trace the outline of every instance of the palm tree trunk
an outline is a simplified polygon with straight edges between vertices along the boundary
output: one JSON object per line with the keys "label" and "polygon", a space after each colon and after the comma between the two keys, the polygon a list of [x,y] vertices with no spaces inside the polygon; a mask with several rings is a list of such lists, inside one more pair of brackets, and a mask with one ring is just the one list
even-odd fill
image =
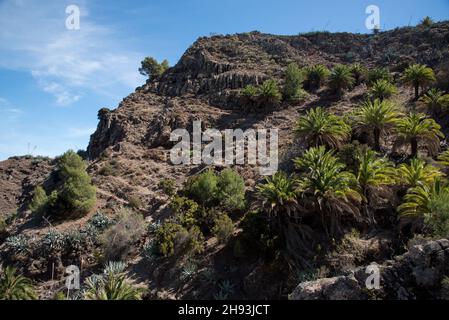
{"label": "palm tree trunk", "polygon": [[374,128],[373,134],[374,136],[374,147],[375,151],[380,151],[380,129],[378,128]]}
{"label": "palm tree trunk", "polygon": [[418,150],[418,142],[416,138],[412,138],[411,141],[411,157],[414,158],[417,156]]}
{"label": "palm tree trunk", "polygon": [[419,96],[419,84],[415,84],[415,100],[418,100]]}

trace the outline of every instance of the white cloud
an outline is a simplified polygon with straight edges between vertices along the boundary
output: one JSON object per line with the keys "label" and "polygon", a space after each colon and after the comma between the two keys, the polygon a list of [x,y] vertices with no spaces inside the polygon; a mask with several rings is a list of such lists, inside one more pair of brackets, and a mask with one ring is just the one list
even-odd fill
{"label": "white cloud", "polygon": [[0,119],[9,123],[16,122],[22,114],[24,114],[23,110],[19,108],[12,106],[10,102],[7,99],[0,97]]}
{"label": "white cloud", "polygon": [[77,30],[68,30],[65,26],[65,7],[71,3],[67,1],[52,1],[48,0],[40,1],[6,0],[0,3],[0,67],[30,72],[42,90],[54,95],[57,105],[68,105],[80,100],[85,92],[89,90],[114,97],[118,88],[133,89],[144,81],[137,70],[143,54],[128,49],[123,39],[116,35],[120,33],[111,27],[102,26],[94,22],[88,14],[84,1],[78,1],[81,11],[81,28]]}

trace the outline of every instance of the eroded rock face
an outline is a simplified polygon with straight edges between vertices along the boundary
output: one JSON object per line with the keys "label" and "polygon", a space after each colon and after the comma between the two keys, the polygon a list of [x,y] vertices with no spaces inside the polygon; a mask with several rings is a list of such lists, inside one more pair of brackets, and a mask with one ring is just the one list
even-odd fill
{"label": "eroded rock face", "polygon": [[449,239],[431,241],[423,245],[413,246],[408,252],[392,261],[388,261],[379,266],[380,274],[380,290],[367,290],[366,281],[369,275],[366,271],[366,267],[359,267],[341,276],[330,278],[325,278],[301,283],[288,297],[292,300],[314,300],[318,299],[337,300],[362,300],[376,298],[399,300],[410,299],[438,299],[442,279],[449,274]]}

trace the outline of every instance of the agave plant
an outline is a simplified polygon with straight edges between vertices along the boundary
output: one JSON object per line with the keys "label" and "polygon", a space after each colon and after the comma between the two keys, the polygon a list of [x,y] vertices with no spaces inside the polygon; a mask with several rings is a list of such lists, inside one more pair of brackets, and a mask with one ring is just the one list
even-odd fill
{"label": "agave plant", "polygon": [[382,101],[376,98],[374,101],[367,101],[360,106],[354,113],[354,128],[357,133],[367,133],[372,135],[375,151],[380,151],[380,141],[382,136],[392,131],[397,122],[400,115],[394,104],[386,100]]}
{"label": "agave plant", "polygon": [[350,68],[344,65],[336,65],[332,70],[329,76],[328,84],[331,89],[340,96],[344,90],[351,88],[354,84],[355,80],[351,72]]}
{"label": "agave plant", "polygon": [[415,100],[419,99],[419,89],[424,86],[436,80],[434,72],[431,68],[424,65],[417,64],[413,64],[406,69],[403,74],[401,79],[404,82],[411,85],[414,89],[415,93]]}
{"label": "agave plant", "polygon": [[21,275],[16,274],[17,270],[12,267],[7,267],[1,271],[0,282],[0,300],[33,300],[37,299],[37,296],[32,285],[31,280]]}
{"label": "agave plant", "polygon": [[434,88],[431,89],[419,99],[421,103],[430,114],[431,116],[435,117],[441,114],[441,111],[449,107],[449,94],[444,94],[444,92],[438,89]]}
{"label": "agave plant", "polygon": [[409,188],[411,187],[415,187],[422,184],[431,184],[437,178],[443,176],[443,173],[433,166],[420,159],[414,158],[408,164],[406,163],[401,164],[398,168],[398,176],[401,182]]}
{"label": "agave plant", "polygon": [[341,118],[328,112],[320,107],[310,110],[304,115],[299,118],[295,128],[296,134],[303,140],[308,142],[309,146],[315,146],[324,145],[330,148],[338,148],[349,138],[351,129],[349,125]]}
{"label": "agave plant", "polygon": [[393,84],[388,81],[384,79],[381,79],[376,81],[370,86],[369,90],[369,94],[372,99],[378,99],[382,101],[389,98],[394,94],[398,92],[396,88]]}
{"label": "agave plant", "polygon": [[359,205],[362,199],[358,189],[356,177],[351,173],[345,170],[345,165],[339,162],[332,152],[322,146],[317,148],[311,148],[301,157],[294,160],[296,167],[302,172],[298,180],[298,192],[301,197],[302,201],[310,203],[312,208],[321,215],[322,224],[327,234],[336,234],[341,232],[340,224],[342,215],[349,215],[357,218],[360,216]]}
{"label": "agave plant", "polygon": [[430,155],[436,155],[439,150],[440,140],[445,137],[440,130],[441,126],[432,119],[423,114],[417,113],[412,113],[396,122],[396,131],[398,135],[395,145],[395,148],[402,146],[406,144],[410,144],[411,150],[411,158],[417,157],[419,145],[427,149]]}

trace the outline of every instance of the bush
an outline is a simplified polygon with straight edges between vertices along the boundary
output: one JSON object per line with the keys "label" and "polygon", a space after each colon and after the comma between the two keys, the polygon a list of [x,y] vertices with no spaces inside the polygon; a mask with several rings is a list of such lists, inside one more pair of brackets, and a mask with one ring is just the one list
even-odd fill
{"label": "bush", "polygon": [[208,170],[196,176],[192,177],[188,180],[186,185],[185,190],[188,196],[192,199],[196,201],[200,204],[206,206],[213,204],[215,202],[218,190],[218,178],[212,170]]}
{"label": "bush", "polygon": [[227,168],[222,171],[218,177],[218,193],[217,195],[221,205],[228,210],[243,209],[245,205],[245,184],[243,178],[235,171],[231,169]]}
{"label": "bush", "polygon": [[142,75],[147,76],[150,78],[160,76],[169,68],[169,64],[167,60],[163,60],[162,63],[158,63],[157,60],[152,57],[145,57],[143,61],[141,62],[141,66],[139,69],[139,71]]}
{"label": "bush", "polygon": [[111,223],[111,220],[106,216],[98,212],[96,214],[89,219],[88,224],[101,231],[105,230]]}
{"label": "bush", "polygon": [[258,88],[252,85],[247,85],[240,93],[240,98],[241,102],[245,107],[254,108],[258,106]]}
{"label": "bush", "polygon": [[108,162],[101,167],[99,171],[99,174],[105,176],[117,176],[119,173],[120,167],[118,163],[116,162],[111,161],[109,162]]}
{"label": "bush", "polygon": [[30,248],[28,240],[24,235],[17,235],[15,236],[11,236],[6,239],[5,242],[6,247],[15,255],[25,254],[25,253],[29,252],[29,248]]}
{"label": "bush", "polygon": [[187,228],[191,227],[198,224],[198,211],[199,207],[196,202],[186,197],[174,196],[172,200],[169,205],[170,209],[174,211],[176,221],[181,225]]}
{"label": "bush", "polygon": [[163,179],[159,182],[158,186],[164,193],[165,194],[170,197],[174,196],[176,193],[176,182],[172,179]]}
{"label": "bush", "polygon": [[284,94],[284,98],[288,101],[298,101],[304,98],[304,91],[302,85],[305,79],[305,76],[303,72],[296,63],[290,63],[287,67],[285,74]]}
{"label": "bush", "polygon": [[118,213],[118,218],[117,223],[108,228],[101,237],[102,247],[104,251],[104,256],[108,261],[117,260],[125,260],[132,248],[132,245],[140,239],[145,232],[145,224],[143,216],[128,209],[121,209]]}
{"label": "bush", "polygon": [[218,238],[219,243],[226,243],[228,240],[232,235],[234,231],[234,224],[227,214],[222,214],[218,216],[219,217],[215,220],[215,224],[212,230],[213,234]]}
{"label": "bush", "polygon": [[201,252],[203,248],[203,236],[199,229],[195,226],[188,230],[179,224],[168,222],[161,226],[157,231],[155,237],[155,243],[158,247],[159,253],[165,257],[169,257],[174,255],[178,256],[182,256],[187,254],[192,255]]}
{"label": "bush", "polygon": [[358,85],[363,82],[367,71],[365,67],[358,63],[353,63],[355,64],[350,65],[349,69],[354,79],[354,84],[357,85]]}
{"label": "bush", "polygon": [[42,239],[42,246],[44,250],[45,253],[49,253],[50,254],[61,251],[64,247],[65,246],[65,242],[64,235],[56,231],[52,230],[51,229]]}
{"label": "bush", "polygon": [[85,164],[81,157],[73,151],[69,150],[58,159],[58,168],[56,173],[59,180],[57,187],[51,193],[47,203],[47,211],[52,217],[63,218],[69,216],[78,217],[86,214],[92,209],[96,201],[96,192],[95,187],[91,184],[91,179],[87,173]]}
{"label": "bush", "polygon": [[40,186],[37,186],[34,191],[34,194],[31,202],[29,206],[29,211],[30,209],[34,214],[43,213],[46,207],[48,202],[48,198],[46,193],[44,189]]}
{"label": "bush", "polygon": [[430,199],[430,213],[424,216],[424,222],[426,227],[431,234],[436,237],[440,238],[444,238],[449,236],[449,195],[446,191],[441,193]]}
{"label": "bush", "polygon": [[369,89],[369,94],[372,100],[378,99],[382,100],[390,98],[391,96],[397,92],[396,88],[393,84],[386,80],[382,79],[381,79],[372,83]]}
{"label": "bush", "polygon": [[143,203],[141,199],[138,196],[132,195],[128,197],[128,206],[133,209],[136,210],[138,210],[142,208],[144,204]]}

